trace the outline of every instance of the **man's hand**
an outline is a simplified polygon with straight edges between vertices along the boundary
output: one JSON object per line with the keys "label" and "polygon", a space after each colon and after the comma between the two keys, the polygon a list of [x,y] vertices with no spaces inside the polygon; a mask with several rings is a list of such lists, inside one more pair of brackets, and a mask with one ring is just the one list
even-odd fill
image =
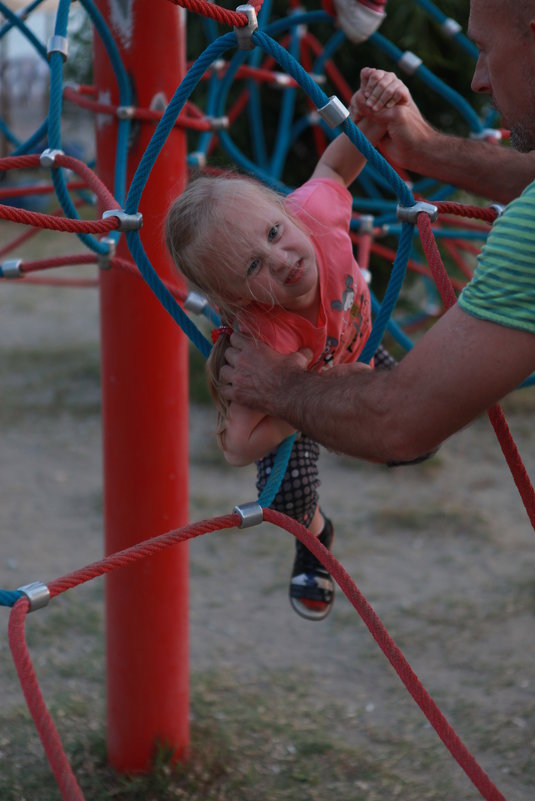
{"label": "man's hand", "polygon": [[404,168],[417,170],[419,150],[435,141],[438,134],[423,117],[406,86],[390,73],[366,67],[361,70],[360,77],[361,83],[360,88],[351,101],[355,117],[358,121],[359,128],[382,153],[393,162]]}
{"label": "man's hand", "polygon": [[238,333],[233,333],[225,355],[227,363],[220,371],[220,377],[223,384],[222,394],[225,399],[242,405],[261,410],[268,414],[278,416],[281,402],[285,396],[285,381],[290,374],[304,372],[312,356],[311,351],[306,350],[286,356],[278,353],[264,344]]}

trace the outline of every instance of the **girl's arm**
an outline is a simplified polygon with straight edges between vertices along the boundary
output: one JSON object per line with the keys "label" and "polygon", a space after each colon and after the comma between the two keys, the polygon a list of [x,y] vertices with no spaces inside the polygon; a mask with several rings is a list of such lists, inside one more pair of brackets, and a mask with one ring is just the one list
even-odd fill
{"label": "girl's arm", "polygon": [[[373,143],[381,138],[385,131],[376,123],[373,127],[358,109],[363,102],[368,106],[373,106],[374,113],[383,108],[391,108],[395,105],[406,103],[411,96],[403,83],[394,73],[366,68],[361,72],[361,88],[351,97],[350,112],[351,119],[363,127],[363,132]],[[348,187],[360,173],[366,162],[365,158],[346,135],[342,133],[329,144],[320,158],[312,176],[313,178],[324,177],[336,180]]]}
{"label": "girl's arm", "polygon": [[280,418],[271,417],[235,403],[231,403],[228,410],[225,429],[220,436],[224,456],[228,463],[234,466],[244,466],[258,460],[272,451],[285,439],[295,432],[294,428]]}

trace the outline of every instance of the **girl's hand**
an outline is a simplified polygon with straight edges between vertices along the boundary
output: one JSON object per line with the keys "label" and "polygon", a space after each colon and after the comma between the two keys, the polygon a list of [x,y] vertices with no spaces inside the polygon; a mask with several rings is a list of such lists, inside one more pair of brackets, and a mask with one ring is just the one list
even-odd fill
{"label": "girl's hand", "polygon": [[394,73],[368,67],[361,69],[360,75],[361,81],[360,88],[353,96],[350,103],[350,111],[353,121],[357,122],[371,112],[378,112],[384,109],[388,109],[400,104],[408,104],[411,99],[410,93],[405,85]]}

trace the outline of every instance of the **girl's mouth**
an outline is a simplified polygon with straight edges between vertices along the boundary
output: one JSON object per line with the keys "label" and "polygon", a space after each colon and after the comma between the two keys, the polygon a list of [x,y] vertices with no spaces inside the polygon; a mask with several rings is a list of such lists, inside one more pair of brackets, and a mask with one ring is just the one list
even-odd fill
{"label": "girl's mouth", "polygon": [[292,285],[296,283],[301,279],[304,272],[304,268],[302,259],[300,259],[290,270],[284,282],[285,285]]}

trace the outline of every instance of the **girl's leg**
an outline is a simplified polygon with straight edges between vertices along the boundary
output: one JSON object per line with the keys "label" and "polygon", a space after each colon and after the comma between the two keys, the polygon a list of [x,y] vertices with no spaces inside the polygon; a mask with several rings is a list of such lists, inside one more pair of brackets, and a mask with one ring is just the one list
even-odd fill
{"label": "girl's leg", "polygon": [[[272,505],[273,508],[286,514],[307,527],[329,549],[334,535],[331,523],[321,513],[318,503],[318,488],[320,483],[318,472],[319,447],[317,443],[303,436],[294,443],[285,475]],[[296,539],[296,554],[290,584],[290,601],[293,608],[302,616],[314,620],[324,619],[332,607],[334,599],[334,583],[326,568]],[[273,451],[257,463],[257,490],[262,490],[272,470],[275,456]]]}

